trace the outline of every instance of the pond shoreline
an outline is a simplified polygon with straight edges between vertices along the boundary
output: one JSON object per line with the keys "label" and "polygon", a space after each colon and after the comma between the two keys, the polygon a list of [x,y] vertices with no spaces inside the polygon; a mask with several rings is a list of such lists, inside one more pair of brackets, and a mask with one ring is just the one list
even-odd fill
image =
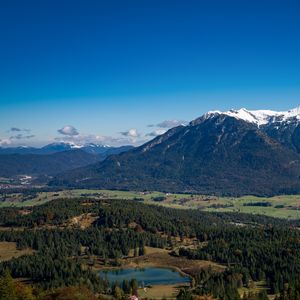
{"label": "pond shoreline", "polygon": [[112,271],[133,269],[134,270],[141,269],[139,270],[150,268],[156,268],[167,269],[178,272],[181,276],[185,277],[189,277],[192,281],[193,277],[190,274],[186,273],[179,268],[175,266],[171,266],[160,264],[162,265],[156,264],[146,263],[144,264],[136,264],[136,266],[135,266],[131,264],[119,266],[112,266],[96,267],[95,270],[100,272],[103,271]]}
{"label": "pond shoreline", "polygon": [[148,247],[145,255],[137,257],[130,256],[120,260],[120,265],[118,266],[107,265],[99,264],[93,268],[95,271],[110,270],[136,268],[164,268],[171,269],[178,272],[183,276],[188,276],[192,281],[194,274],[198,273],[202,269],[206,269],[211,268],[217,272],[222,272],[227,268],[219,264],[214,263],[210,261],[194,260],[189,260],[183,257],[176,257],[171,255],[167,249],[154,248]]}
{"label": "pond shoreline", "polygon": [[139,267],[137,268],[128,267],[130,268],[123,268],[103,269],[99,271],[98,275],[105,278],[111,283],[117,282],[120,284],[125,280],[129,280],[136,279],[140,286],[145,287],[150,287],[160,285],[165,285],[163,286],[172,285],[190,285],[191,281],[190,275],[183,274],[177,270],[173,268],[167,267],[152,267],[148,266],[144,268]]}

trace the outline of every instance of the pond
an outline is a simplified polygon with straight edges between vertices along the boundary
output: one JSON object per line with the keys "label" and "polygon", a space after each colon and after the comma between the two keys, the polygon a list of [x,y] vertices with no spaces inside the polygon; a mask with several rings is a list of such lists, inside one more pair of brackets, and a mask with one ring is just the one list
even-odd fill
{"label": "pond", "polygon": [[162,285],[181,284],[190,282],[190,278],[187,276],[181,274],[177,271],[172,269],[166,268],[152,268],[133,268],[113,270],[107,270],[99,272],[100,276],[107,279],[111,283],[117,282],[120,284],[125,280],[129,281],[133,279],[137,280],[140,286],[155,285]]}

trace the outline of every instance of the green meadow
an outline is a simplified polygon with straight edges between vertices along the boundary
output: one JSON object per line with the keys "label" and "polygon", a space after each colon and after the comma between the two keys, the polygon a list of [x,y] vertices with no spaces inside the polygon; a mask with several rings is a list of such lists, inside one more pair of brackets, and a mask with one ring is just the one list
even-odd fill
{"label": "green meadow", "polygon": [[300,218],[300,195],[286,195],[270,197],[265,197],[245,196],[237,198],[231,197],[224,197],[188,194],[171,194],[159,192],[141,192],[129,191],[99,190],[76,189],[74,190],[66,190],[55,192],[38,192],[31,197],[25,196],[20,193],[10,194],[6,195],[2,193],[0,197],[0,207],[14,206],[21,207],[40,205],[49,201],[60,198],[75,198],[80,197],[85,198],[114,199],[138,201],[148,204],[153,204],[182,209],[195,209],[213,212],[234,212],[258,214],[281,218],[296,219]]}

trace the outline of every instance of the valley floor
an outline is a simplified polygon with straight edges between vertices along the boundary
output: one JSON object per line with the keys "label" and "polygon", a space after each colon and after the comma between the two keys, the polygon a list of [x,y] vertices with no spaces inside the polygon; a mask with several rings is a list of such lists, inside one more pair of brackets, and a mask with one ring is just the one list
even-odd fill
{"label": "valley floor", "polygon": [[[27,278],[45,289],[59,287],[67,282],[75,284],[84,280],[93,287],[99,287],[107,295],[112,295],[104,278],[100,279],[98,270],[128,268],[170,268],[191,277],[191,284],[185,284],[189,291],[195,295],[206,296],[216,292],[219,295],[233,295],[237,299],[248,299],[253,292],[256,296],[262,292],[271,300],[285,288],[285,282],[293,282],[300,272],[298,261],[299,257],[299,221],[283,219],[297,219],[300,196],[280,196],[269,198],[259,198],[251,196],[236,198],[183,194],[174,194],[155,192],[134,192],[99,190],[63,190],[65,191],[15,193],[1,194],[0,225],[0,271],[9,266],[16,278]],[[182,287],[171,284],[139,289],[139,296],[155,299],[165,297],[172,300]],[[279,219],[243,214],[243,212],[281,217]],[[205,281],[205,295],[201,289]],[[224,214],[220,212],[236,212],[232,214]],[[206,213],[210,211],[221,213],[219,214]],[[48,277],[51,281],[40,279]]]}
{"label": "valley floor", "polygon": [[147,204],[161,205],[167,207],[183,209],[194,209],[213,212],[232,212],[256,214],[264,215],[274,217],[290,219],[300,219],[300,195],[283,195],[271,197],[241,196],[243,197],[223,197],[203,195],[187,194],[174,194],[158,192],[145,192],[123,191],[101,190],[89,190],[75,189],[73,190],[66,190],[55,192],[34,192],[31,194],[14,193],[8,194],[0,191],[0,208],[9,206],[22,207],[40,205],[58,198],[84,198],[88,197],[100,199],[106,199],[106,198],[138,201]]}

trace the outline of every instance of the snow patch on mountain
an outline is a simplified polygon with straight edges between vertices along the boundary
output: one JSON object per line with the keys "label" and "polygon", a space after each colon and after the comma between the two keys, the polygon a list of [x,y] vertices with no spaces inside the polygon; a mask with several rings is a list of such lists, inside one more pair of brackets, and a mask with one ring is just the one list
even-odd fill
{"label": "snow patch on mountain", "polygon": [[258,127],[264,125],[277,122],[286,122],[294,120],[300,121],[300,107],[286,111],[259,110],[248,110],[244,108],[238,110],[232,109],[228,111],[224,112],[218,111],[210,111],[204,115],[204,119],[210,118],[216,115],[225,115],[251,123],[256,124]]}
{"label": "snow patch on mountain", "polygon": [[102,144],[86,143],[81,144],[83,143],[67,142],[54,142],[56,143],[52,143],[45,146],[43,148],[63,147],[67,149],[73,149],[90,148],[111,148],[109,147],[111,146]]}

